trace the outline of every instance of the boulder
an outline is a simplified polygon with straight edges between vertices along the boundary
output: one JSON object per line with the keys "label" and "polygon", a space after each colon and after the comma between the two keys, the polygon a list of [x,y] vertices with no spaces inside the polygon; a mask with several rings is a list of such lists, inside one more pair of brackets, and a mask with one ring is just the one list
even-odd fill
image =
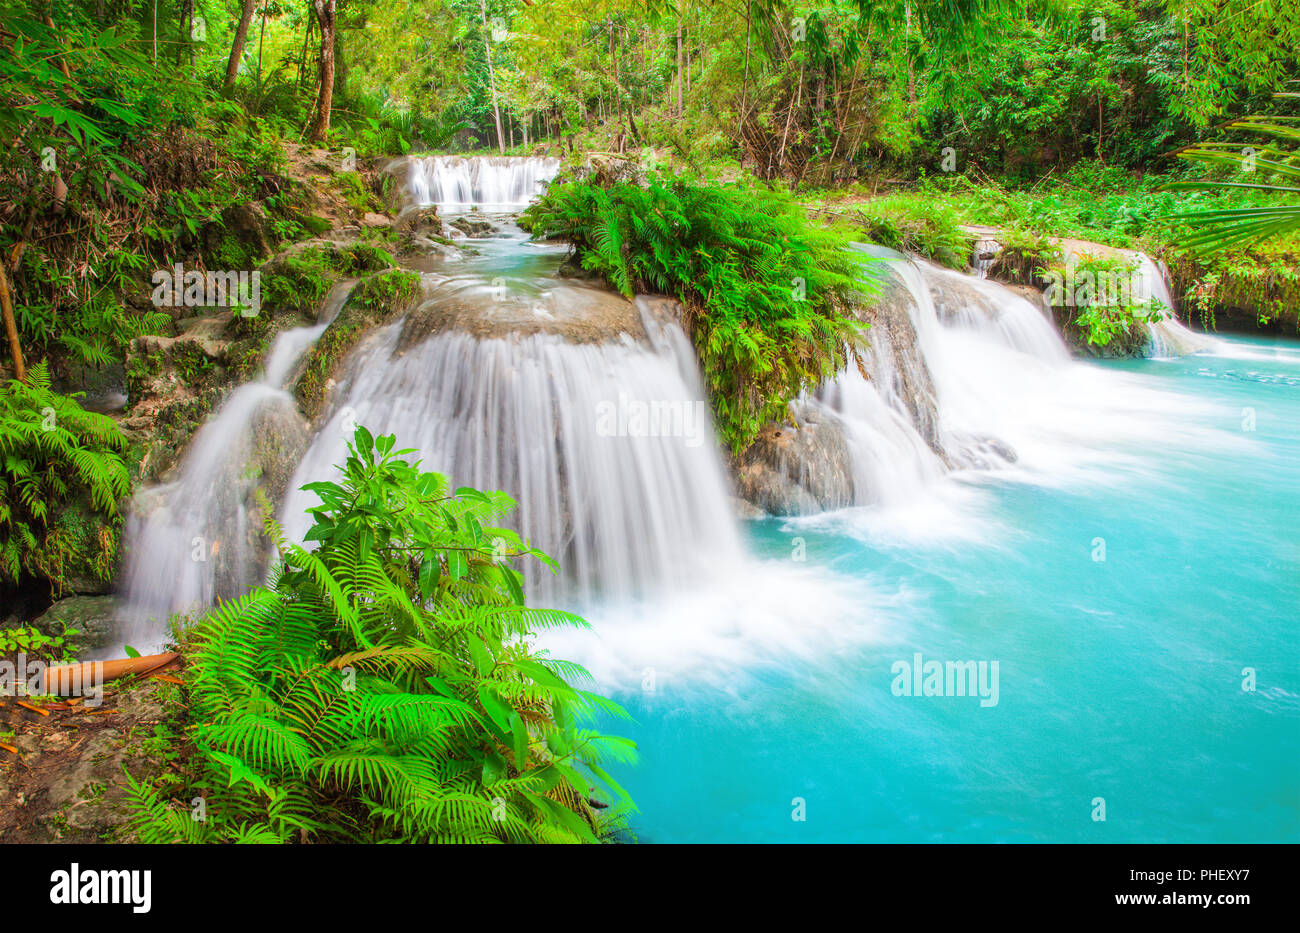
{"label": "boulder", "polygon": [[51,637],[60,636],[71,630],[76,630],[76,634],[69,637],[68,642],[74,655],[105,648],[115,643],[118,633],[118,619],[119,603],[115,596],[98,596],[74,596],[57,601],[42,615],[32,623],[33,627]]}

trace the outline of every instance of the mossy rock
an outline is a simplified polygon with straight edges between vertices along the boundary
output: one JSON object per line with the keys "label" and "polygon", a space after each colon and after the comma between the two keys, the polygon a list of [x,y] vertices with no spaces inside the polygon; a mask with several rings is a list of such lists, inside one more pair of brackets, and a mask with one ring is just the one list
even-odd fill
{"label": "mossy rock", "polygon": [[152,393],[154,381],[163,373],[166,363],[165,356],[159,351],[151,350],[146,352],[129,354],[125,366],[128,406],[133,406]]}
{"label": "mossy rock", "polygon": [[261,307],[258,314],[246,317],[238,315],[233,316],[227,333],[237,339],[252,337],[268,338],[279,318],[291,315],[305,322],[313,318],[316,310],[339,279],[390,267],[395,261],[392,255],[378,246],[360,242],[343,245],[325,242],[320,242],[278,257],[265,265],[260,271],[261,287]]}
{"label": "mossy rock", "polygon": [[115,643],[118,632],[118,615],[120,604],[115,596],[101,595],[97,596],[75,596],[58,600],[43,614],[32,623],[32,627],[51,637],[67,636],[66,644],[70,653],[76,655],[108,647]]}
{"label": "mossy rock", "polygon": [[295,394],[304,413],[313,420],[323,407],[328,387],[343,360],[369,330],[404,313],[413,307],[420,295],[420,275],[408,270],[393,268],[367,276],[354,289],[338,315],[315,345],[295,389]]}
{"label": "mossy rock", "polygon": [[1052,311],[1053,318],[1067,345],[1074,355],[1103,359],[1143,358],[1150,336],[1148,330],[1136,319],[1130,321],[1122,331],[1116,334],[1105,344],[1090,343],[1086,330],[1079,325],[1077,318],[1080,309],[1066,306],[1053,306]]}
{"label": "mossy rock", "polygon": [[36,547],[27,547],[23,559],[23,578],[29,574],[48,581],[54,596],[76,593],[97,593],[105,591],[116,570],[119,556],[122,522],[120,516],[108,516],[93,509],[89,502],[79,498],[59,504],[56,520],[46,529],[37,532]]}

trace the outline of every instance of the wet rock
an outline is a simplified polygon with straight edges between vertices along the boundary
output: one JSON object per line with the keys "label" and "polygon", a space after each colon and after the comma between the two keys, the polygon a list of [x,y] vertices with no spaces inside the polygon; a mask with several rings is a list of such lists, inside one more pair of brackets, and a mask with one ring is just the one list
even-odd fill
{"label": "wet rock", "polygon": [[497,228],[489,222],[461,216],[451,220],[448,224],[451,228],[460,232],[467,238],[483,238],[491,236],[497,232]]}
{"label": "wet rock", "polygon": [[426,237],[443,235],[443,223],[436,206],[427,207],[408,207],[401,212],[394,224],[394,228],[400,233]]}
{"label": "wet rock", "polygon": [[805,405],[800,412],[803,418],[798,428],[791,424],[769,425],[762,430],[754,443],[740,457],[735,470],[737,492],[742,499],[772,515],[798,515],[845,507],[855,501],[851,456],[843,430],[838,420]]}
{"label": "wet rock", "polygon": [[67,636],[72,652],[78,654],[99,650],[113,644],[117,635],[119,603],[115,596],[74,596],[57,601],[42,615],[33,622],[33,627],[51,637],[64,635],[73,629],[77,634]]}
{"label": "wet rock", "polygon": [[432,296],[407,316],[398,347],[399,353],[435,334],[450,330],[460,331],[484,339],[514,334],[527,335],[542,333],[558,334],[575,343],[595,343],[622,339],[626,336],[640,341],[647,338],[637,305],[607,288],[557,280],[537,280],[527,288],[507,288],[502,292],[477,278],[459,283],[453,280],[441,281]]}

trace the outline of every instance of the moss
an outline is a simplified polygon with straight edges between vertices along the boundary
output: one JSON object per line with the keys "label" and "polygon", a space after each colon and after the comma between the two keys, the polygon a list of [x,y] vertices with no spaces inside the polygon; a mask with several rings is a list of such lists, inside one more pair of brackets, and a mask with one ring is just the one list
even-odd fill
{"label": "moss", "polygon": [[256,337],[249,337],[228,344],[222,355],[221,362],[228,376],[236,383],[243,383],[252,379],[260,368],[269,344],[269,340]]}
{"label": "moss", "polygon": [[417,273],[393,268],[370,275],[356,286],[342,310],[316,344],[296,388],[296,396],[304,412],[312,419],[318,414],[323,404],[327,387],[345,356],[370,329],[405,312],[413,306],[420,293],[420,278]]}
{"label": "moss", "polygon": [[356,214],[361,215],[370,212],[382,212],[384,208],[379,198],[359,172],[344,172],[333,175],[332,184],[342,195],[347,204]]}
{"label": "moss", "polygon": [[194,434],[212,412],[222,393],[218,388],[209,388],[200,395],[172,403],[159,409],[155,417],[140,464],[141,478],[157,478],[169,468],[188,444]]}
{"label": "moss", "polygon": [[302,227],[314,236],[319,236],[331,230],[333,225],[329,220],[312,214],[303,214],[298,220]]}
{"label": "moss", "polygon": [[188,340],[175,343],[171,348],[171,364],[173,372],[190,387],[201,390],[212,384],[215,373],[216,365],[197,342]]}
{"label": "moss", "polygon": [[128,357],[125,368],[126,387],[129,407],[137,404],[152,391],[152,382],[163,370],[165,363],[164,355],[156,350],[141,354],[132,352]]}
{"label": "moss", "polygon": [[208,267],[216,269],[247,269],[256,265],[260,257],[259,251],[240,238],[227,232],[209,254]]}

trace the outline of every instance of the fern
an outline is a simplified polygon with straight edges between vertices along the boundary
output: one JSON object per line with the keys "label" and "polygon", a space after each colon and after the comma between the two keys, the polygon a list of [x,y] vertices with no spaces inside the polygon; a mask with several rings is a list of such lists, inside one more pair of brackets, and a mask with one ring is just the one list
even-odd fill
{"label": "fern", "polygon": [[[516,842],[593,842],[610,818],[600,819],[587,801],[598,786],[627,814],[632,803],[603,766],[634,759],[635,746],[585,726],[594,719],[626,715],[615,703],[569,685],[588,676],[579,666],[546,658],[529,646],[534,631],[586,623],[571,614],[525,606],[510,578],[512,561],[541,555],[511,532],[493,526],[512,504],[507,496],[463,488],[448,496],[449,482],[403,459],[391,437],[375,438],[359,427],[339,483],[311,484],[321,503],[312,508],[314,552],[287,543],[271,524],[282,557],[267,586],[216,608],[192,631],[193,648],[187,675],[194,743],[192,790],[205,798],[208,827],[192,831],[146,787],[132,785],[136,832],[145,840],[259,842],[307,838],[321,841]],[[503,537],[508,545],[504,560],[496,545]]]}
{"label": "fern", "polygon": [[851,306],[870,285],[846,248],[846,232],[814,227],[790,196],[750,182],[708,187],[652,175],[644,187],[620,181],[605,188],[579,182],[555,185],[523,215],[521,223],[537,237],[565,239],[573,244],[583,269],[599,274],[626,297],[642,290],[667,294],[682,302],[709,388],[722,438],[737,452],[750,444],[765,422],[782,416],[789,401],[843,366],[859,340],[861,326],[851,314]]}
{"label": "fern", "polygon": [[119,518],[118,503],[130,493],[130,476],[120,454],[127,443],[111,418],[83,410],[74,398],[54,393],[47,363],[32,367],[26,382],[12,380],[0,389],[0,579],[15,583],[27,577],[47,580],[56,594],[65,587],[68,577],[77,572],[108,579],[115,564]]}

